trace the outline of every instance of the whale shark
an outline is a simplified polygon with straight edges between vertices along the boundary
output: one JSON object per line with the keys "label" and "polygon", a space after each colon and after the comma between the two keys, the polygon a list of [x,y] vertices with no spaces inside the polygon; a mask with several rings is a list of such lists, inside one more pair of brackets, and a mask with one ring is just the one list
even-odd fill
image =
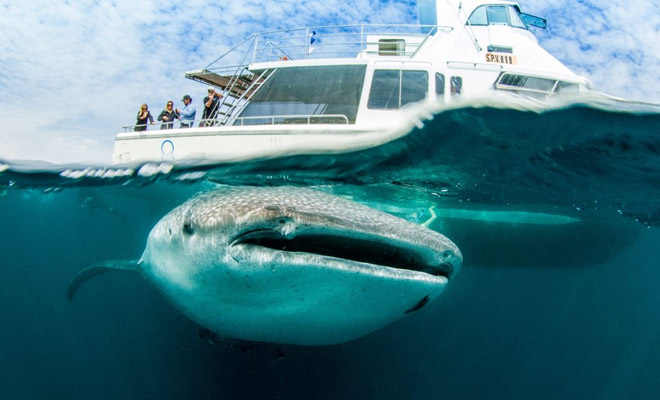
{"label": "whale shark", "polygon": [[71,301],[83,283],[102,273],[115,270],[137,271],[158,288],[174,306],[189,318],[222,337],[236,339],[302,345],[331,345],[353,340],[368,334],[422,307],[441,294],[461,267],[463,255],[452,241],[438,232],[344,198],[301,187],[225,187],[198,194],[165,215],[152,229],[140,260],[102,261],[81,271],[68,286],[68,297]]}

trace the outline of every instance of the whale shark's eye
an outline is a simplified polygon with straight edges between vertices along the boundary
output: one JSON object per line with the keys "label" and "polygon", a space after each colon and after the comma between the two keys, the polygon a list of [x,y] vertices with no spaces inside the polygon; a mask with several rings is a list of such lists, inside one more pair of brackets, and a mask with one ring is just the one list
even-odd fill
{"label": "whale shark's eye", "polygon": [[183,231],[184,233],[189,235],[193,234],[193,226],[191,221],[189,220],[185,220],[183,224]]}

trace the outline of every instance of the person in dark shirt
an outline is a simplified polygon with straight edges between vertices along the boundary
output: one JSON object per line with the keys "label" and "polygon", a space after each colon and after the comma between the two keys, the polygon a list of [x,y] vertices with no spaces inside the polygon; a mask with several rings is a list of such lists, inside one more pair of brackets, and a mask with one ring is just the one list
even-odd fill
{"label": "person in dark shirt", "polygon": [[219,100],[223,96],[215,91],[214,87],[210,86],[208,90],[208,94],[203,100],[204,105],[204,109],[200,126],[209,126],[213,125],[214,121],[213,121],[217,116],[219,108]]}
{"label": "person in dark shirt", "polygon": [[148,109],[148,104],[142,104],[139,112],[138,110],[136,125],[134,131],[147,131],[147,123],[150,122],[153,126],[154,122],[153,118]]}
{"label": "person in dark shirt", "polygon": [[173,121],[179,116],[173,108],[173,100],[168,101],[164,110],[160,114],[157,119],[162,122],[160,130],[167,129],[173,129]]}

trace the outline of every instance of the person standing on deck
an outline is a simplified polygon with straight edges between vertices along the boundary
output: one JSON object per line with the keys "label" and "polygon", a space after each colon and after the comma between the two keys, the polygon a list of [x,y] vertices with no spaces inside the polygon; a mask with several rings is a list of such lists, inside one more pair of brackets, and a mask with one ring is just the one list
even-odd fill
{"label": "person standing on deck", "polygon": [[178,115],[179,113],[179,119],[181,124],[181,128],[187,128],[192,127],[195,117],[196,113],[196,109],[192,102],[192,98],[188,95],[184,95],[182,99],[185,106],[182,110],[177,109],[175,110]]}
{"label": "person standing on deck", "polygon": [[148,123],[154,124],[153,118],[148,109],[148,104],[142,104],[140,109],[137,114],[136,127],[135,125],[134,131],[146,131]]}
{"label": "person standing on deck", "polygon": [[166,107],[160,114],[157,119],[162,122],[160,130],[167,129],[173,129],[173,123],[174,119],[178,118],[178,114],[176,112],[173,108],[173,101],[171,100],[167,102]]}
{"label": "person standing on deck", "polygon": [[203,99],[204,105],[204,109],[200,126],[210,126],[214,124],[212,120],[217,117],[219,106],[219,100],[223,96],[215,91],[214,87],[210,86],[208,90],[208,95]]}

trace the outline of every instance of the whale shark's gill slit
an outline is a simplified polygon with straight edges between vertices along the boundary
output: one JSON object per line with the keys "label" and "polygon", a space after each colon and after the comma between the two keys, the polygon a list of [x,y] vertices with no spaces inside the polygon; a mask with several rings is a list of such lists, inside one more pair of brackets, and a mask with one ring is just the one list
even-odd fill
{"label": "whale shark's gill slit", "polygon": [[451,265],[430,265],[418,251],[377,240],[329,234],[300,234],[290,238],[283,236],[280,232],[272,230],[256,230],[241,235],[232,244],[242,244],[258,246],[280,251],[314,254],[392,268],[422,272],[437,276],[449,277],[451,272]]}

